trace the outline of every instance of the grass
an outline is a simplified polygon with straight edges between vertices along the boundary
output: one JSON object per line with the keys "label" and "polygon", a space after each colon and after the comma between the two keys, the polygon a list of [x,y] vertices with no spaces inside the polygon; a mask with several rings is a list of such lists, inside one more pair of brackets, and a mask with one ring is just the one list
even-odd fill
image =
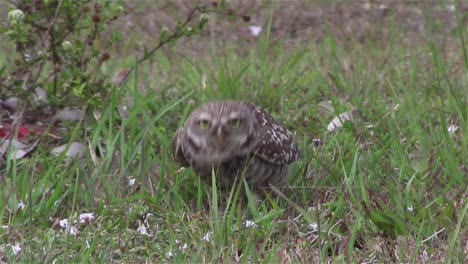
{"label": "grass", "polygon": [[[156,66],[140,65],[136,75],[110,97],[98,121],[90,114],[84,122],[68,124],[69,142],[78,141],[90,148],[82,158],[69,160],[50,154],[50,146],[56,144],[44,135],[38,149],[29,157],[17,160],[9,159],[0,171],[0,260],[7,262],[263,262],[329,262],[338,263],[361,262],[437,262],[462,263],[467,261],[467,194],[468,134],[466,29],[460,25],[455,33],[443,33],[448,40],[440,42],[430,12],[426,10],[425,33],[409,45],[404,45],[404,35],[392,24],[383,39],[351,40],[344,41],[332,30],[318,43],[288,46],[266,34],[240,53],[236,51],[241,43],[227,43],[223,46],[214,41],[206,40],[210,55],[189,59],[160,52],[155,55]],[[212,99],[233,99],[248,100],[263,106],[296,134],[305,158],[293,165],[291,175],[294,196],[274,199],[258,204],[237,200],[237,188],[228,194],[202,184],[190,169],[182,169],[171,159],[170,144],[173,133],[197,105]],[[327,132],[327,125],[337,115],[351,109],[355,118],[335,131]],[[74,224],[82,213],[94,213],[95,219],[76,224],[77,233],[73,234],[60,226],[60,219]],[[135,60],[131,57],[123,57],[115,63],[109,63],[105,70],[113,72]],[[122,118],[114,109],[125,101],[129,106],[128,117]],[[11,245],[21,246],[21,252],[14,254]],[[314,137],[322,139],[318,146],[311,141]],[[456,132],[448,133],[449,126],[457,126]]]}

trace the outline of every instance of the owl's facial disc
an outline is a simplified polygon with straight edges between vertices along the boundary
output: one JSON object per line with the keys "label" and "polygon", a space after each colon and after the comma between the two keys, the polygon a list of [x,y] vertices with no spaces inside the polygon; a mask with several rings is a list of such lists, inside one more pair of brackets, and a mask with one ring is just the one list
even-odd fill
{"label": "owl's facial disc", "polygon": [[216,133],[219,143],[228,147],[233,147],[238,148],[242,146],[246,141],[249,135],[250,131],[250,123],[248,122],[248,118],[242,115],[238,112],[233,112],[228,115],[220,117],[220,123],[218,129]]}
{"label": "owl's facial disc", "polygon": [[199,150],[199,154],[209,155],[214,160],[221,161],[226,160],[242,153],[245,148],[246,143],[249,139],[249,133],[252,133],[251,125],[247,116],[243,115],[236,111],[234,111],[228,114],[212,115],[211,113],[203,112],[199,113],[192,121],[188,134],[191,141]]}

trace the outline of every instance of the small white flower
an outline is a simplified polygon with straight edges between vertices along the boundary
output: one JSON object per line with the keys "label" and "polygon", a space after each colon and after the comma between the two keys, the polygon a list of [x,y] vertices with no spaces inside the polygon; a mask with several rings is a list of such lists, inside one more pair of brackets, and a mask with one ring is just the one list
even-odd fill
{"label": "small white flower", "polygon": [[244,226],[247,227],[255,227],[259,226],[253,221],[247,220],[244,222]]}
{"label": "small white flower", "polygon": [[69,41],[66,40],[62,42],[62,48],[66,51],[71,49],[72,47],[72,43]]}
{"label": "small white flower", "polygon": [[182,250],[185,251],[188,247],[188,246],[185,242],[183,246],[182,245]]}
{"label": "small white flower", "polygon": [[68,219],[62,219],[64,220],[60,220],[59,223],[60,227],[65,228],[68,226]]}
{"label": "small white flower", "polygon": [[22,249],[19,244],[14,244],[16,245],[11,245],[11,248],[15,256],[16,255],[17,255]]}
{"label": "small white flower", "polygon": [[251,35],[256,36],[257,36],[261,33],[262,29],[260,26],[249,26],[248,28],[251,34]]}
{"label": "small white flower", "polygon": [[21,201],[20,201],[17,206],[18,209],[24,209],[25,208],[25,204]]}
{"label": "small white flower", "polygon": [[413,212],[414,208],[412,206],[408,206],[407,209],[408,211]]}
{"label": "small white flower", "polygon": [[15,24],[24,20],[25,16],[25,15],[22,10],[18,9],[16,9],[8,12],[8,19],[14,24]]}
{"label": "small white flower", "polygon": [[29,53],[25,53],[24,56],[24,58],[26,62],[30,62],[32,59],[32,55]]}
{"label": "small white flower", "polygon": [[169,251],[165,254],[166,258],[171,258],[173,255],[171,251]]}
{"label": "small white flower", "polygon": [[448,133],[451,134],[455,133],[457,131],[458,127],[459,126],[454,125],[450,125],[447,129]]}
{"label": "small white flower", "polygon": [[211,233],[209,232],[205,234],[202,239],[208,242],[209,242],[211,237]]}
{"label": "small white flower", "polygon": [[186,28],[187,32],[191,32],[192,31],[192,27],[189,26]]}
{"label": "small white flower", "polygon": [[316,223],[311,223],[310,225],[309,223],[309,228],[314,232],[318,230],[318,224]]}
{"label": "small white flower", "polygon": [[76,235],[78,232],[78,230],[75,225],[71,225],[71,227],[68,222],[68,219],[62,219],[64,220],[60,220],[59,223],[60,227],[64,228],[66,232],[70,233],[72,235]]}
{"label": "small white flower", "polygon": [[208,21],[209,20],[209,16],[206,14],[201,14],[200,17],[200,21]]}
{"label": "small white flower", "polygon": [[148,235],[147,229],[146,226],[144,226],[143,224],[138,227],[137,232],[138,232],[143,235]]}
{"label": "small white flower", "polygon": [[0,228],[4,229],[8,229],[10,227],[7,225],[3,225],[1,226],[0,227]]}
{"label": "small white flower", "polygon": [[95,219],[94,213],[83,213],[79,215],[79,223],[83,224],[88,223],[93,220]]}
{"label": "small white flower", "polygon": [[76,226],[72,225],[74,226],[71,226],[68,230],[68,232],[72,235],[76,235],[78,232],[78,228],[77,230]]}
{"label": "small white flower", "polygon": [[161,30],[159,36],[161,40],[161,41],[165,41],[170,33],[170,32],[169,28],[168,28],[164,26]]}
{"label": "small white flower", "polygon": [[131,179],[128,181],[128,185],[131,187],[133,187],[135,183],[136,179]]}

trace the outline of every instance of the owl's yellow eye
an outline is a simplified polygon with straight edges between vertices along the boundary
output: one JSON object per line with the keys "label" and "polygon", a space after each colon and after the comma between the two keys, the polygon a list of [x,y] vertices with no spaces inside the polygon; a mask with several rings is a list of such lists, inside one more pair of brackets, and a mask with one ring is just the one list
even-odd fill
{"label": "owl's yellow eye", "polygon": [[199,120],[198,123],[199,128],[203,130],[205,130],[209,128],[210,126],[210,122],[207,120]]}
{"label": "owl's yellow eye", "polygon": [[233,128],[237,128],[240,127],[241,123],[241,120],[237,118],[233,118],[235,119],[232,119],[227,122],[229,126]]}

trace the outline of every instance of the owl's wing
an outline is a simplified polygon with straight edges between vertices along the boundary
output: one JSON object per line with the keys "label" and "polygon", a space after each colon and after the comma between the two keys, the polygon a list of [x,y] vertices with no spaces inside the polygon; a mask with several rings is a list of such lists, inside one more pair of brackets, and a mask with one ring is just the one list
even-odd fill
{"label": "owl's wing", "polygon": [[254,154],[266,161],[275,164],[289,164],[301,158],[301,152],[295,140],[291,135],[292,134],[271,116],[271,115],[261,108],[255,105],[248,103],[246,103],[253,111],[258,122],[261,138],[258,149]]}
{"label": "owl's wing", "polygon": [[179,164],[185,167],[189,166],[189,165],[188,161],[187,161],[182,149],[181,130],[182,129],[180,129],[176,131],[173,137],[171,145],[173,157]]}
{"label": "owl's wing", "polygon": [[286,129],[281,127],[275,131],[268,129],[262,129],[265,131],[262,134],[261,144],[255,154],[260,157],[264,160],[274,164],[288,164],[300,159],[301,157],[301,153],[296,142],[289,133]]}

